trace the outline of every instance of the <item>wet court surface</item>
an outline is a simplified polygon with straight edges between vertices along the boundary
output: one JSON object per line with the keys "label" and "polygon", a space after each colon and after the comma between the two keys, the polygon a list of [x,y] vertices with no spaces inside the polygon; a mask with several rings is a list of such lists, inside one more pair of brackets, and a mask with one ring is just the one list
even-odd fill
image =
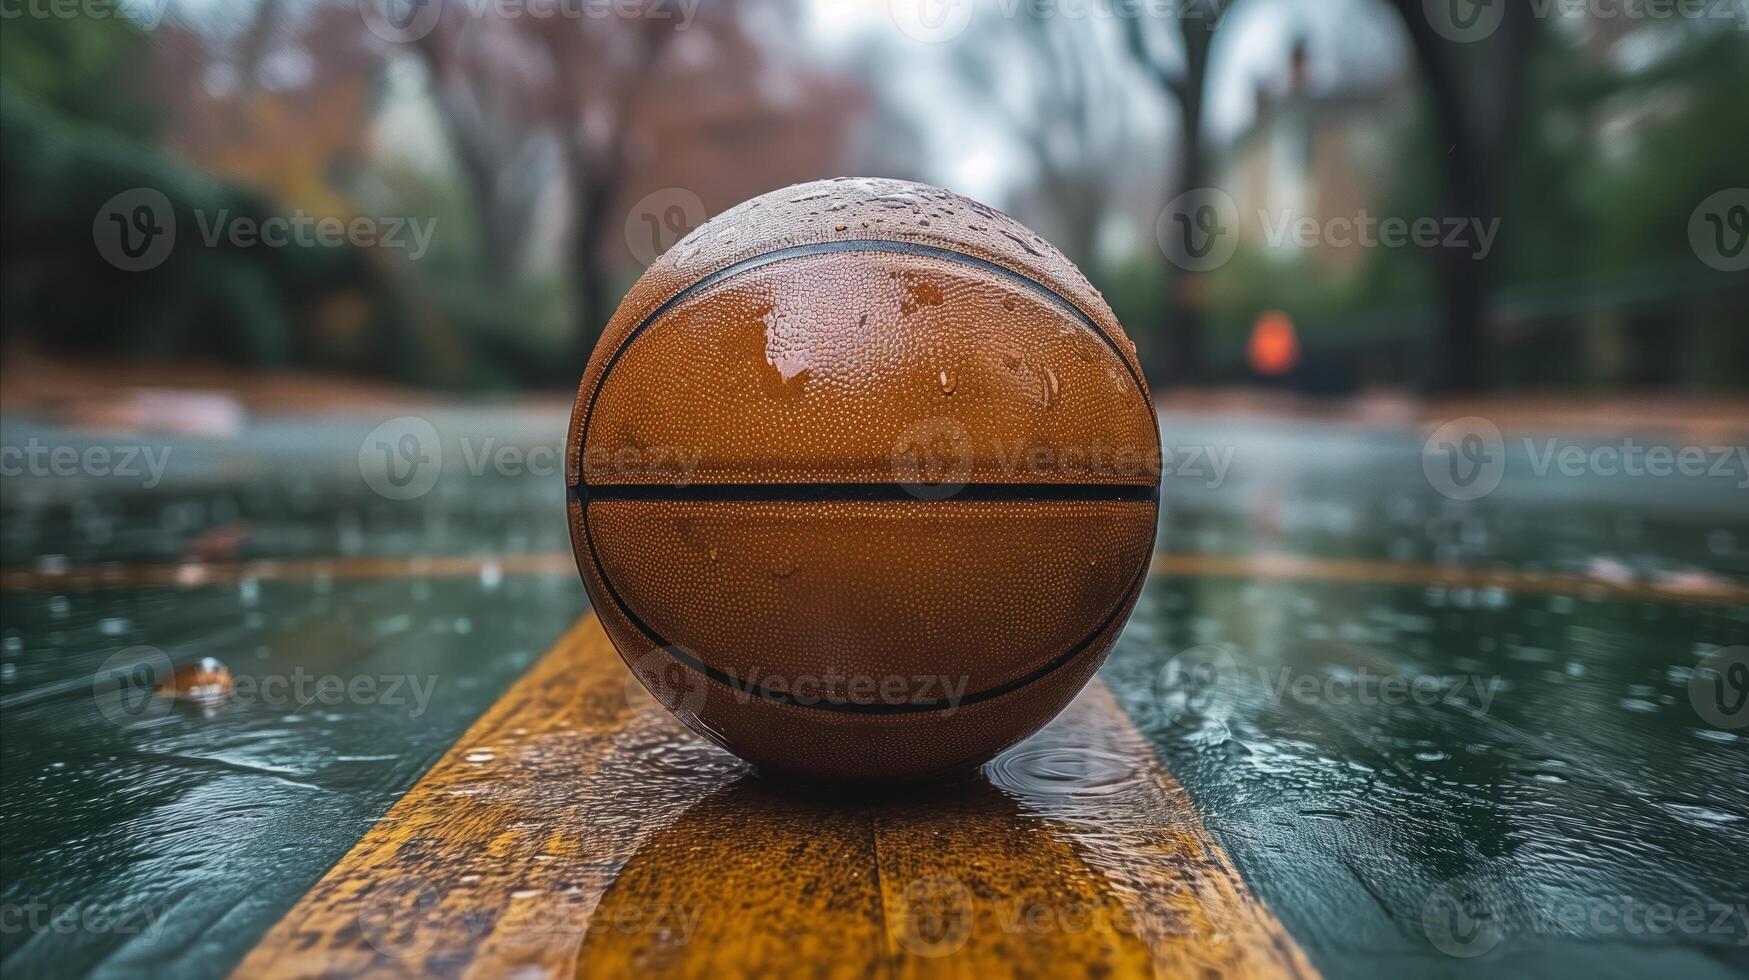
{"label": "wet court surface", "polygon": [[[845,976],[1079,965],[1088,972],[1327,974],[1743,975],[1749,959],[1749,667],[1730,648],[1749,644],[1749,497],[1742,463],[1713,477],[1567,475],[1543,465],[1550,440],[1588,450],[1620,438],[1509,426],[1499,487],[1473,500],[1424,462],[1425,428],[1166,416],[1165,522],[1154,576],[1099,682],[1051,728],[955,786],[854,801],[768,784],[678,729],[634,687],[594,631],[568,553],[557,461],[561,415],[507,411],[426,413],[443,440],[442,473],[429,491],[400,501],[370,489],[358,449],[381,420],[258,421],[233,440],[171,440],[162,478],[8,476],[0,538],[5,610],[0,682],[4,840],[0,966],[17,975],[465,971],[470,967],[709,972],[728,961],[823,962]],[[209,657],[227,665],[237,689],[223,703],[168,702],[132,689],[139,671]],[[8,418],[5,445],[120,443]],[[1640,445],[1743,445],[1741,432],[1636,435]]]}

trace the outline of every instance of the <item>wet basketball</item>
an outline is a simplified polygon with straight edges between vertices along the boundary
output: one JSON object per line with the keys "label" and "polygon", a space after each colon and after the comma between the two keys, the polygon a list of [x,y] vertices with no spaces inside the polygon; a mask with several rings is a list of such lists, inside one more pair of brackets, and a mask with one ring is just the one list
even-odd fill
{"label": "wet basketball", "polygon": [[1153,406],[1131,343],[1098,293],[1058,250],[1001,212],[935,187],[891,180],[846,179],[793,186],[743,203],[698,228],[656,260],[621,303],[586,368],[568,429],[569,523],[579,570],[609,637],[640,682],[689,727],[766,770],[834,780],[912,780],[967,770],[1036,731],[1066,706],[1101,664],[1127,619],[1144,579],[1157,528],[1160,440]]}

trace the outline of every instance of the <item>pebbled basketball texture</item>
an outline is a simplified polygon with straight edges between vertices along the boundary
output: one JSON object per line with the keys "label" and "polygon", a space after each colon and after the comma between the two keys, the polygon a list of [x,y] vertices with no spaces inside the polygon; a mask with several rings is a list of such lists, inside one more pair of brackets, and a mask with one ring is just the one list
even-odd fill
{"label": "pebbled basketball texture", "polygon": [[649,691],[691,728],[764,769],[834,780],[908,780],[968,770],[1043,726],[1079,692],[1110,651],[1142,587],[1157,528],[1160,443],[1155,414],[1132,345],[1098,293],[1062,254],[1003,213],[941,189],[898,180],[855,178],[796,185],[740,204],[692,232],[647,269],[609,322],[584,374],[570,425],[566,467],[572,540],[586,589],[614,645]]}

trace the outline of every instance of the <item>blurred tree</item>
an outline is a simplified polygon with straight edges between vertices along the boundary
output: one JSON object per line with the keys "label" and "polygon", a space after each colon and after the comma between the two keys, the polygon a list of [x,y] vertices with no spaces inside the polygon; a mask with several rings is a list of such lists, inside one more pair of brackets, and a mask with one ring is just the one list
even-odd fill
{"label": "blurred tree", "polygon": [[[1508,0],[1492,0],[1484,5],[1500,10],[1500,25],[1484,38],[1460,42],[1439,33],[1422,0],[1389,0],[1403,19],[1426,86],[1440,145],[1447,149],[1440,159],[1442,218],[1491,220],[1501,217],[1516,136],[1525,112],[1523,90],[1529,56],[1540,22],[1533,4]],[[1496,252],[1474,257],[1464,249],[1436,248],[1429,250],[1441,297],[1440,324],[1433,350],[1431,389],[1444,392],[1478,390],[1486,385],[1486,325]]]}
{"label": "blurred tree", "polygon": [[547,189],[543,153],[551,147],[568,214],[565,274],[575,325],[567,358],[546,361],[554,380],[574,381],[617,302],[623,283],[617,275],[635,260],[628,249],[617,249],[631,206],[645,194],[666,189],[689,193],[716,210],[791,182],[836,174],[849,133],[868,101],[840,80],[771,62],[771,46],[752,36],[732,4],[709,4],[687,24],[659,17],[474,17],[451,11],[416,49],[429,69],[441,112],[490,251],[509,257],[525,242]]}
{"label": "blurred tree", "polygon": [[1096,251],[1099,228],[1110,207],[1114,164],[1123,158],[1127,119],[1122,82],[1110,69],[1110,61],[1092,22],[1083,18],[1062,26],[1040,17],[1024,15],[1010,18],[989,17],[979,44],[961,46],[957,66],[972,86],[983,92],[983,105],[998,114],[1031,158],[1045,202],[1056,218],[1044,229],[1064,253],[1095,279],[1103,278]]}
{"label": "blurred tree", "polygon": [[546,110],[540,89],[551,80],[520,56],[512,27],[499,19],[470,22],[466,36],[456,36],[459,26],[452,21],[439,24],[442,29],[422,36],[412,47],[426,68],[428,85],[466,194],[473,204],[472,215],[482,243],[476,254],[490,284],[503,288],[516,278],[542,198],[540,188],[556,177],[560,151],[554,134],[543,126],[539,115]]}
{"label": "blurred tree", "polygon": [[[746,21],[725,5],[676,40],[663,66],[644,81],[645,94],[628,140],[629,167],[614,214],[644,228],[633,209],[645,195],[678,188],[698,195],[708,215],[717,213],[756,195],[802,181],[840,176],[863,161],[853,156],[854,138],[862,125],[879,126],[869,93],[856,83],[791,56],[803,43],[798,39],[784,41],[775,36],[784,27]],[[622,269],[638,274],[643,269],[627,243],[619,253]]]}
{"label": "blurred tree", "polygon": [[315,215],[349,218],[357,214],[350,186],[365,164],[380,63],[355,10],[319,4],[294,20],[287,17],[281,0],[260,0],[238,33],[222,32],[191,23],[170,22],[160,26],[156,42],[162,51],[154,66],[156,103],[178,107],[162,137],[168,149],[206,171],[262,189],[288,209],[303,209]]}
{"label": "blurred tree", "polygon": [[[1228,0],[1207,0],[1201,3],[1173,4],[1172,31],[1161,30],[1153,17],[1137,15],[1123,19],[1128,50],[1136,66],[1173,101],[1179,111],[1180,137],[1174,183],[1165,195],[1169,202],[1206,185],[1208,170],[1207,135],[1204,124],[1209,55],[1216,32],[1229,4]],[[1170,284],[1166,306],[1160,312],[1158,363],[1151,365],[1151,375],[1161,384],[1194,384],[1205,379],[1206,346],[1201,275],[1169,267],[1166,272]]]}
{"label": "blurred tree", "polygon": [[572,214],[571,273],[579,321],[571,364],[585,364],[616,303],[604,247],[619,225],[612,208],[629,170],[628,147],[640,96],[663,53],[677,35],[670,23],[646,17],[611,21],[608,30],[563,18],[540,20],[524,18],[517,23],[534,32],[547,53],[554,83],[546,92],[545,107],[559,123]]}

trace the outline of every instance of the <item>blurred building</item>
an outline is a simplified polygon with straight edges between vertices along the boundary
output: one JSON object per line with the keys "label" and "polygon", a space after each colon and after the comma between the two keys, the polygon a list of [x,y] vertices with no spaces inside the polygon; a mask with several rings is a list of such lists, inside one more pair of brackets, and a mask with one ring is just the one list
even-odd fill
{"label": "blurred building", "polygon": [[1403,85],[1360,84],[1331,91],[1316,91],[1310,83],[1308,50],[1304,41],[1294,44],[1282,77],[1257,80],[1255,118],[1229,148],[1222,185],[1232,190],[1241,218],[1239,237],[1241,247],[1257,253],[1302,258],[1332,272],[1351,276],[1368,260],[1364,249],[1334,246],[1323,239],[1310,251],[1270,233],[1282,220],[1356,218],[1365,213],[1377,217],[1388,187],[1390,154],[1389,127],[1402,97]]}

